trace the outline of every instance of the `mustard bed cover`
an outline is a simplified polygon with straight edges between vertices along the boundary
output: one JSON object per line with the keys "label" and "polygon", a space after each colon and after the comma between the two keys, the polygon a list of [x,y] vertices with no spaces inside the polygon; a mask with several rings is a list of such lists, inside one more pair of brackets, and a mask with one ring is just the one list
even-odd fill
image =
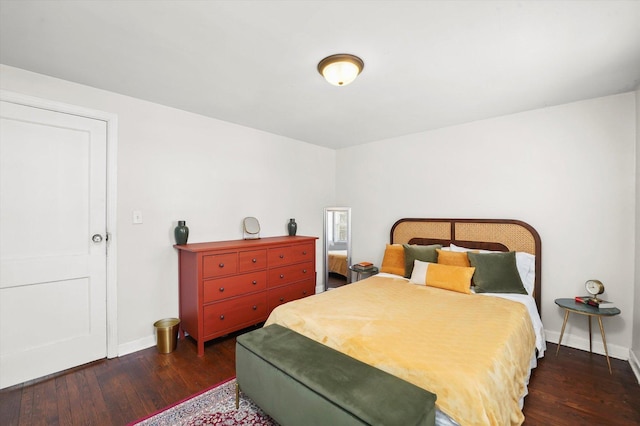
{"label": "mustard bed cover", "polygon": [[530,366],[530,360],[535,347],[535,337],[530,317],[525,306],[520,303],[498,298],[456,292],[412,284],[400,278],[375,276],[365,280],[283,305],[274,310],[264,325],[277,323],[355,358],[399,377],[436,394],[438,408],[461,425],[520,425],[525,420],[518,402],[524,394]]}
{"label": "mustard bed cover", "polygon": [[330,272],[334,272],[346,277],[348,276],[347,255],[345,250],[339,251],[328,251],[328,269]]}

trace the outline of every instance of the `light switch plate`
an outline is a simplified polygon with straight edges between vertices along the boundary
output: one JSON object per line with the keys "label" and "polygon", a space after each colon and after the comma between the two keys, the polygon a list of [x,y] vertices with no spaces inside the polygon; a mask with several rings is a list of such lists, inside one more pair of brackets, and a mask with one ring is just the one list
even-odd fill
{"label": "light switch plate", "polygon": [[138,210],[134,210],[132,213],[132,220],[133,224],[142,224],[143,222],[142,211]]}

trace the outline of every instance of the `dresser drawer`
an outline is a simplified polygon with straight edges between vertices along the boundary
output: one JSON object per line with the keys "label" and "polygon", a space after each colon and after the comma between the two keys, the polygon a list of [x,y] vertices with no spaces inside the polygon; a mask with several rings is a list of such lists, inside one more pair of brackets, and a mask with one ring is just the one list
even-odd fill
{"label": "dresser drawer", "polygon": [[278,306],[288,302],[306,297],[315,294],[315,283],[313,279],[309,279],[286,286],[281,287],[268,290],[268,311],[270,312]]}
{"label": "dresser drawer", "polygon": [[211,304],[204,307],[204,335],[221,334],[228,330],[236,330],[245,326],[251,325],[265,320],[267,312],[266,292],[262,292],[247,296],[240,297]]}
{"label": "dresser drawer", "polygon": [[268,249],[268,266],[271,268],[279,266],[284,265],[290,264],[294,262],[294,251],[292,246],[282,246]]}
{"label": "dresser drawer", "polygon": [[267,279],[267,274],[265,270],[257,272],[222,278],[208,280],[204,281],[204,303],[208,303],[225,299],[243,294],[250,293],[266,289]]}
{"label": "dresser drawer", "polygon": [[310,243],[308,244],[303,244],[292,246],[292,258],[294,262],[315,261],[315,244]]}
{"label": "dresser drawer", "polygon": [[307,262],[271,269],[269,270],[268,281],[268,287],[274,287],[291,283],[305,279],[311,278],[315,278],[314,262]]}
{"label": "dresser drawer", "polygon": [[203,256],[203,278],[209,278],[222,276],[237,273],[238,269],[238,256],[237,252],[230,252],[232,253],[227,253]]}
{"label": "dresser drawer", "polygon": [[247,251],[239,252],[239,272],[246,272],[259,270],[266,269],[267,265],[267,250],[254,250],[252,251]]}

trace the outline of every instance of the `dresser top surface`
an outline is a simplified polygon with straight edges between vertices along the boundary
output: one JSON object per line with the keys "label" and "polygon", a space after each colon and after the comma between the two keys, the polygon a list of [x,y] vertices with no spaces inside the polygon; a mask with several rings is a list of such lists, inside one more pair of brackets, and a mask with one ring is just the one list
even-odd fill
{"label": "dresser top surface", "polygon": [[248,249],[265,247],[278,244],[286,245],[287,244],[294,244],[306,242],[315,242],[319,237],[305,236],[279,236],[277,237],[268,237],[256,239],[249,239],[209,242],[195,243],[180,245],[174,245],[175,249],[191,252],[201,252],[222,249]]}

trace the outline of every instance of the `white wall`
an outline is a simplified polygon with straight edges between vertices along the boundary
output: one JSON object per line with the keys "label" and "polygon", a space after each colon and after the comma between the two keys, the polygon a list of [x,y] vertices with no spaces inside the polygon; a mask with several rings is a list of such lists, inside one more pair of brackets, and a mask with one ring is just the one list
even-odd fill
{"label": "white wall", "polygon": [[[322,235],[322,209],[331,204],[352,206],[354,261],[371,260],[380,263],[391,225],[400,217],[464,217],[521,219],[533,225],[541,235],[543,246],[543,319],[550,342],[557,340],[563,316],[552,300],[584,293],[583,282],[589,278],[600,278],[608,288],[604,296],[619,303],[622,315],[604,320],[611,355],[626,359],[633,342],[637,355],[640,342],[640,313],[632,311],[640,296],[638,273],[634,282],[634,250],[640,246],[634,215],[640,192],[636,187],[636,147],[640,142],[636,129],[638,92],[567,104],[363,145],[336,152],[297,141],[116,94],[0,65],[0,88],[20,93],[117,114],[119,119],[118,174],[118,333],[122,353],[153,344],[153,321],[177,314],[177,259],[171,232],[177,220],[185,219],[191,230],[190,242],[241,238],[241,219],[249,214],[260,218],[263,236],[284,234],[288,218],[296,217],[300,235]],[[588,347],[587,323],[580,318],[571,318],[563,343],[584,349]],[[142,210],[144,219],[142,226],[130,223],[132,210]],[[599,336],[594,332],[594,349],[602,353]],[[323,277],[319,256],[318,276]]]}
{"label": "white wall", "polygon": [[636,222],[635,245],[636,254],[635,259],[634,299],[633,332],[633,337],[632,346],[630,354],[630,362],[633,368],[638,381],[640,382],[640,89],[635,92],[636,108],[636,207]]}
{"label": "white wall", "polygon": [[[0,66],[0,88],[15,92],[116,114],[118,118],[118,330],[120,354],[155,344],[152,323],[158,319],[178,315],[178,284],[177,253],[173,246],[173,229],[179,220],[186,220],[190,230],[189,242],[236,239],[242,238],[241,221],[246,216],[255,216],[260,220],[263,236],[285,235],[288,218],[296,218],[299,235],[323,236],[323,207],[334,204],[335,180],[335,151],[298,141],[132,98],[5,66]],[[142,210],[144,224],[132,225],[132,210]],[[323,276],[320,252],[323,244],[318,240],[318,278]]]}
{"label": "white wall", "polygon": [[[615,300],[623,314],[604,321],[610,355],[627,360],[632,339],[635,243],[635,110],[635,93],[628,93],[537,110],[416,134],[379,141],[337,151],[337,203],[352,207],[353,235],[353,261],[370,260],[380,264],[392,223],[403,217],[508,218],[522,220],[537,228],[542,240],[542,316],[548,340],[557,342],[563,318],[561,309],[554,304],[554,299],[584,294],[584,282],[591,277],[602,280],[607,288],[603,298]],[[562,344],[588,349],[587,320],[583,317],[571,317]],[[597,326],[594,333],[594,350],[604,354]]]}

